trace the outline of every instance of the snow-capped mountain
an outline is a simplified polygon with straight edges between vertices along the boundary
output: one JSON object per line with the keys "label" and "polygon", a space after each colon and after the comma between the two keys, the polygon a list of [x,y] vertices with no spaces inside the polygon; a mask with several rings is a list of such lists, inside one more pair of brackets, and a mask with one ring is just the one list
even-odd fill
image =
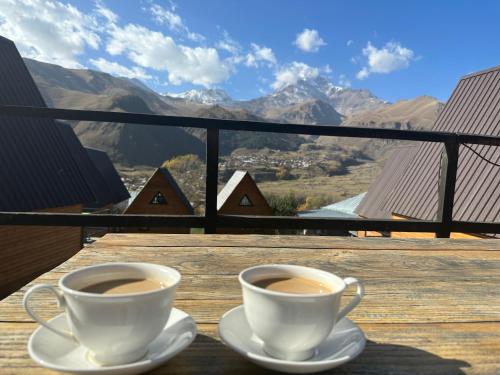
{"label": "snow-capped mountain", "polygon": [[167,93],[163,95],[167,96],[184,99],[187,101],[193,102],[201,104],[211,105],[220,104],[228,104],[232,103],[232,99],[224,90],[220,89],[206,89],[194,90],[195,89],[180,93]]}
{"label": "snow-capped mountain", "polygon": [[302,103],[313,100],[319,100],[332,106],[336,111],[345,116],[347,116],[369,110],[375,109],[385,104],[385,102],[376,97],[369,91],[336,86],[325,77],[319,76],[313,79],[300,80],[293,84],[288,85],[268,95],[245,102],[239,102],[238,104],[246,109],[259,115],[265,117],[267,113],[275,108],[279,108]]}
{"label": "snow-capped mountain", "polygon": [[321,100],[327,102],[334,96],[343,91],[343,87],[336,86],[326,78],[319,76],[313,79],[303,80],[296,81],[297,83],[289,85],[270,94],[268,98],[275,101],[278,105],[286,105],[295,104],[314,99]]}
{"label": "snow-capped mountain", "polygon": [[169,93],[164,94],[165,96],[184,99],[188,102],[209,105],[221,105],[227,108],[242,108],[255,114],[262,117],[267,117],[268,112],[274,112],[282,108],[311,101],[321,101],[333,107],[336,111],[345,116],[349,116],[369,110],[373,110],[382,106],[387,103],[372,94],[369,90],[355,89],[335,85],[328,79],[321,76],[311,79],[306,79],[300,80],[293,84],[288,85],[267,95],[253,99],[244,101],[233,100],[223,89],[210,89],[190,90],[179,94]]}

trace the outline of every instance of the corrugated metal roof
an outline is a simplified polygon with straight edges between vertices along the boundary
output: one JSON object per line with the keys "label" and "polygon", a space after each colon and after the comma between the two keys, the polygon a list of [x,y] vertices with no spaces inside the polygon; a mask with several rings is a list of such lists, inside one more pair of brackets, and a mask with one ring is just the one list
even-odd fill
{"label": "corrugated metal roof", "polygon": [[120,176],[116,170],[112,162],[106,153],[106,152],[99,150],[90,148],[86,148],[87,153],[95,166],[103,178],[110,192],[110,203],[116,204],[121,202],[130,198],[130,195]]}
{"label": "corrugated metal roof", "polygon": [[366,218],[387,219],[391,219],[391,212],[384,207],[387,201],[393,194],[394,187],[405,172],[408,166],[411,162],[418,148],[416,145],[409,145],[396,148],[387,159],[383,169],[372,184],[371,184],[367,193],[354,211],[361,216]]}
{"label": "corrugated metal roof", "polygon": [[[432,130],[498,136],[500,136],[500,66],[462,77],[442,112]],[[500,168],[488,163],[463,146],[460,148],[453,216],[455,220],[495,222],[500,221]],[[437,144],[423,143],[419,148],[413,161],[395,186],[394,195],[386,202],[385,209],[408,217],[431,220],[436,217],[438,202],[438,182],[439,168],[443,146]],[[500,163],[500,147],[478,145],[473,147],[477,152],[496,163]]]}
{"label": "corrugated metal roof", "polygon": [[56,123],[61,133],[68,148],[77,164],[87,183],[91,189],[95,197],[93,202],[89,202],[85,204],[85,208],[100,208],[112,203],[112,195],[103,177],[92,161],[87,152],[78,139],[71,126],[68,124],[56,121]]}
{"label": "corrugated metal roof", "polygon": [[[94,195],[86,182],[61,133],[54,121],[45,119],[0,117],[0,211],[28,211],[87,203],[95,200]],[[0,103],[31,106],[45,106],[43,99],[26,67],[13,42],[0,36]]]}

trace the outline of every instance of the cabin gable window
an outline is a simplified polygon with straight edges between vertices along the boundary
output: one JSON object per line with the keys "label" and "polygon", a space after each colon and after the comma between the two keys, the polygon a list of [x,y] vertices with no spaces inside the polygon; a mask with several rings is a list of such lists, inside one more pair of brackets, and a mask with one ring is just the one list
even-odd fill
{"label": "cabin gable window", "polygon": [[157,192],[154,196],[150,202],[150,204],[155,205],[166,205],[167,203],[167,201],[165,197],[161,192]]}
{"label": "cabin gable window", "polygon": [[239,206],[249,207],[254,205],[246,194],[240,199]]}

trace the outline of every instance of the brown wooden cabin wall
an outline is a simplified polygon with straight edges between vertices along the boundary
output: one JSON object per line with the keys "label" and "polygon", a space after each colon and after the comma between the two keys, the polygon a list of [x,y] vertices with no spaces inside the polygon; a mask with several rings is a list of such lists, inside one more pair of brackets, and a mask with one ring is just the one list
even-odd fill
{"label": "brown wooden cabin wall", "polygon": [[[225,203],[218,211],[219,214],[236,215],[255,215],[272,216],[273,212],[265,198],[258,188],[256,190],[254,181],[247,175],[227,199]],[[234,228],[218,228],[216,233],[225,234],[274,234],[276,231],[272,229]],[[246,194],[247,194],[253,205],[251,206],[241,206],[239,205],[241,197]]]}
{"label": "brown wooden cabin wall", "polygon": [[[155,173],[133,201],[129,207],[125,210],[124,214],[166,215],[190,215],[191,211],[178,196],[174,189],[167,183],[161,172],[157,171]],[[190,233],[190,228],[168,228],[170,227],[160,228],[156,227],[152,228],[141,228],[132,227],[128,228],[121,228],[121,232],[138,233],[142,232],[149,233]],[[166,197],[167,205],[156,205],[150,204],[151,200],[159,191]]]}
{"label": "brown wooden cabin wall", "polygon": [[[0,226],[0,300],[23,286],[43,273],[48,271],[70,258],[82,248],[82,227],[58,227],[36,226]],[[75,213],[81,212],[82,205],[74,205],[64,207],[40,210],[42,212]]]}

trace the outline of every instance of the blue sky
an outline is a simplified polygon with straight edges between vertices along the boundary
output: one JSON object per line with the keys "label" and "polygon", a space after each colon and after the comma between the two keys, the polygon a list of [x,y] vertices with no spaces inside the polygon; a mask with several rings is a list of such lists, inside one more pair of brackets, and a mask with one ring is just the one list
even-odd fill
{"label": "blue sky", "polygon": [[448,98],[459,77],[465,74],[500,64],[500,1],[344,1],[293,1],[229,0],[193,1],[140,0],[136,1],[110,0],[91,1],[75,0],[63,1],[47,0],[0,0],[0,34],[14,40],[24,56],[71,67],[84,67],[141,79],[158,92],[180,92],[191,88],[212,87],[224,88],[235,99],[247,99],[263,95],[303,77],[328,76],[336,85],[367,88],[382,99],[394,101],[426,94],[444,100]]}

